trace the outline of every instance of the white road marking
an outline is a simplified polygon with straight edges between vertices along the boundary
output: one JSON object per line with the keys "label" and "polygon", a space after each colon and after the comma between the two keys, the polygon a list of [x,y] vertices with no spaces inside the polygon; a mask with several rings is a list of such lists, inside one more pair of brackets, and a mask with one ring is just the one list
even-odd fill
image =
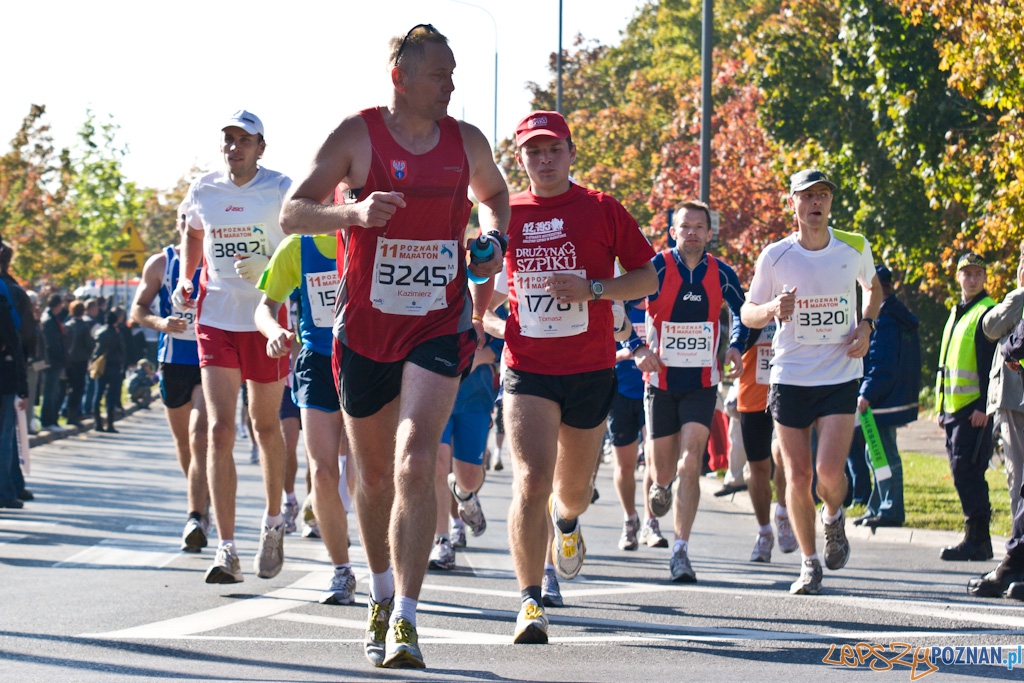
{"label": "white road marking", "polygon": [[163,568],[180,556],[181,552],[177,544],[154,542],[143,542],[128,540],[105,540],[81,551],[63,561],[53,564],[54,569],[83,565],[121,567],[144,567]]}
{"label": "white road marking", "polygon": [[127,525],[126,532],[131,533],[154,534],[160,536],[180,536],[185,525],[179,526],[137,525]]}
{"label": "white road marking", "polygon": [[[841,641],[888,642],[899,639],[957,637],[980,635],[1014,634],[1024,620],[999,613],[1007,611],[994,606],[889,600],[848,596],[820,596],[812,599],[832,602],[846,606],[957,620],[972,621],[999,627],[995,630],[966,632],[962,630],[806,632],[710,627],[684,623],[668,624],[624,620],[577,617],[547,612],[557,633],[558,626],[614,630],[620,633],[552,637],[552,643],[595,643],[676,641],[709,642],[767,641],[831,642]],[[337,639],[228,636],[201,635],[207,632],[261,618],[333,627],[361,632],[365,629],[365,620],[290,612],[295,608],[315,602],[331,575],[328,569],[310,573],[292,584],[259,597],[181,617],[107,633],[83,634],[79,637],[156,640],[190,639],[266,642],[276,641],[360,643],[362,637]],[[459,616],[483,617],[508,626],[506,634],[433,628],[421,625],[419,632],[421,643],[508,645],[516,614],[512,611],[484,609],[420,601],[420,612]],[[667,590],[696,590],[706,593],[766,597],[764,591],[638,583],[601,581],[606,587],[579,590],[580,594],[621,594]],[[515,600],[517,591],[482,590],[465,587],[424,584],[424,592],[473,593]],[[367,569],[362,566],[357,573],[365,579]],[[779,599],[797,599],[780,593]]]}
{"label": "white road marking", "polygon": [[0,546],[19,541],[24,539],[29,536],[22,534],[13,534],[6,532],[0,531]]}

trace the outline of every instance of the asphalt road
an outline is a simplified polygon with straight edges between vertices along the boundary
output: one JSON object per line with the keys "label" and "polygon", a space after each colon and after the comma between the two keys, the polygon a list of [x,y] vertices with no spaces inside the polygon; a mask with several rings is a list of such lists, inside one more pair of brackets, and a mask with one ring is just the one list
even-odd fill
{"label": "asphalt road", "polygon": [[[606,465],[599,474],[600,499],[582,518],[588,554],[581,576],[562,585],[567,607],[549,610],[551,645],[514,647],[510,641],[520,597],[507,551],[506,523],[511,471],[491,472],[482,497],[489,529],[458,554],[456,570],[428,573],[420,603],[419,630],[427,671],[374,670],[361,655],[366,605],[326,606],[316,602],[332,573],[321,542],[288,536],[284,571],[266,581],[251,574],[263,498],[258,467],[248,464],[248,440],[236,446],[239,480],[237,541],[246,581],[232,586],[206,585],[202,577],[214,554],[187,555],[177,550],[184,519],[184,487],[159,403],[119,423],[120,435],[87,433],[34,448],[29,486],[37,497],[22,510],[0,510],[0,681],[300,681],[397,680],[632,681],[726,680],[732,681],[1022,679],[1023,665],[1008,669],[1024,640],[1024,603],[969,597],[964,589],[968,578],[993,568],[994,563],[942,563],[937,552],[956,535],[900,529],[851,530],[852,558],[844,570],[826,573],[821,596],[790,596],[787,589],[798,573],[799,555],[776,552],[770,565],[748,563],[756,529],[746,493],[720,500],[710,496],[718,482],[706,481],[690,552],[699,582],[688,586],[668,582],[668,549],[617,550],[622,518]],[[364,557],[353,530],[353,555],[362,601],[367,589]],[[999,664],[977,664],[980,655]]]}

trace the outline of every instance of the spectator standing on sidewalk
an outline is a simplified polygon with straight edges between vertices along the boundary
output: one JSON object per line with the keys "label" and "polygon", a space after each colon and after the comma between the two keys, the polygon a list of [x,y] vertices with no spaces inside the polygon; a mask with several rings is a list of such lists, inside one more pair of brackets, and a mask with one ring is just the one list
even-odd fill
{"label": "spectator standing on sidewalk", "polygon": [[61,316],[64,309],[64,299],[58,294],[53,294],[48,298],[47,309],[42,318],[42,332],[46,359],[48,366],[44,371],[43,400],[41,419],[44,430],[59,432],[65,431],[57,423],[61,406],[65,395],[65,386],[64,381],[68,359],[65,337],[65,331]]}
{"label": "spectator standing on sidewalk", "polygon": [[67,367],[68,390],[67,403],[67,422],[77,426],[81,418],[83,399],[88,371],[88,364],[94,345],[91,333],[91,325],[84,318],[86,307],[83,301],[75,300],[69,307],[70,316],[65,325],[65,330],[68,360]]}
{"label": "spectator standing on sidewalk", "polygon": [[18,331],[21,324],[20,317],[13,306],[13,300],[5,283],[0,279],[0,508],[23,508],[21,491],[24,487],[20,474],[16,441],[17,411],[28,395],[25,365],[22,346]]}
{"label": "spectator standing on sidewalk", "polygon": [[[891,473],[888,495],[884,498],[878,482],[878,471],[874,472],[875,481],[864,516],[855,520],[854,524],[874,528],[880,526],[902,526],[905,517],[904,508],[902,462],[897,446],[896,429],[917,419],[921,374],[920,341],[918,333],[918,318],[894,295],[891,271],[884,265],[877,265],[876,272],[883,298],[875,333],[872,335],[864,365],[864,378],[860,388],[858,400],[858,413],[862,414],[866,408],[870,407],[875,420]],[[872,468],[872,460],[865,445],[860,454],[868,468]]]}
{"label": "spectator standing on sidewalk", "polygon": [[[1020,374],[1006,366],[1001,353],[995,353],[991,364],[986,409],[988,415],[994,416],[993,433],[1001,436],[1010,500],[1010,511],[1016,510],[1020,497],[1024,464],[1024,408],[1021,404],[1024,399],[1024,388]],[[1017,267],[1017,288],[1009,292],[1002,302],[993,307],[982,321],[982,329],[989,340],[1004,343],[1021,320],[1024,313],[1024,258]]]}

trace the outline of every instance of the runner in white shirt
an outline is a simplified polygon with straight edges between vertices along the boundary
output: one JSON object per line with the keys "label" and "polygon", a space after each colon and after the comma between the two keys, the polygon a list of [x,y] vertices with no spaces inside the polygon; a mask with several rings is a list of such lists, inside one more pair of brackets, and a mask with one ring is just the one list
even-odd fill
{"label": "runner in white shirt", "polygon": [[[801,577],[790,586],[793,594],[817,594],[823,574],[817,552],[812,491],[811,426],[817,428],[818,440],[816,463],[818,496],[824,501],[821,512],[825,530],[824,564],[833,571],[844,567],[851,551],[845,533],[845,517],[842,506],[847,488],[845,465],[851,442],[862,364],[881,302],[870,246],[863,236],[831,229],[827,223],[835,186],[821,171],[805,170],[792,175],[788,202],[795,214],[798,231],[766,248],[759,257],[747,301],[742,308],[742,322],[750,328],[762,328],[773,318],[781,324],[773,342],[775,354],[771,365],[769,403],[779,438],[786,470],[788,511],[802,552]],[[862,287],[864,305],[859,323],[856,314],[856,286]]]}
{"label": "runner in white shirt", "polygon": [[[243,580],[234,541],[237,476],[232,452],[235,438],[235,407],[242,380],[247,382],[250,415],[261,456],[266,502],[260,544],[254,564],[256,574],[262,578],[277,576],[283,564],[284,519],[281,513],[285,451],[280,426],[279,411],[288,364],[287,358],[268,358],[265,339],[258,330],[253,317],[262,296],[255,286],[271,255],[284,236],[277,218],[291,181],[285,176],[257,165],[265,149],[264,128],[260,119],[246,110],[237,111],[222,128],[221,148],[227,169],[205,175],[192,184],[186,197],[184,214],[188,228],[181,247],[182,273],[191,273],[203,259],[196,328],[204,394],[209,415],[208,478],[220,542],[214,564],[207,570],[206,583],[235,583]],[[190,279],[182,277],[175,291],[175,304],[181,307],[197,307],[196,301],[189,298],[193,288]]]}

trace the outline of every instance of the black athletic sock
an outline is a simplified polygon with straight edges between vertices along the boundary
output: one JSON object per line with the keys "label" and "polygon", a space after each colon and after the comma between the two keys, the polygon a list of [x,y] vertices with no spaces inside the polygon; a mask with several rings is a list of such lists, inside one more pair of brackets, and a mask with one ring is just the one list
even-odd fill
{"label": "black athletic sock", "polygon": [[567,534],[571,533],[576,529],[577,523],[577,519],[565,520],[560,514],[557,505],[553,503],[552,506],[554,513],[554,520],[556,525],[563,534]]}
{"label": "black athletic sock", "polygon": [[541,586],[529,586],[521,591],[522,603],[532,598],[538,605],[542,604],[541,590]]}
{"label": "black athletic sock", "polygon": [[189,513],[189,517],[190,519],[201,520],[202,516],[200,512],[193,511]]}

